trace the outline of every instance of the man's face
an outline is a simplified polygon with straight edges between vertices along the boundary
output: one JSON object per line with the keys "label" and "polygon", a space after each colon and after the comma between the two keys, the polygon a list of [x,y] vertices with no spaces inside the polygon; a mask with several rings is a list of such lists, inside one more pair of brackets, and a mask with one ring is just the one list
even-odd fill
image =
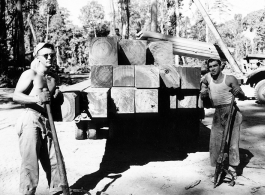
{"label": "man's face", "polygon": [[219,75],[219,74],[221,71],[221,67],[217,61],[213,61],[209,63],[208,67],[210,72],[212,76]]}
{"label": "man's face", "polygon": [[38,51],[38,58],[43,65],[48,68],[51,67],[55,56],[55,54],[54,50],[53,50],[49,48],[42,48],[42,49]]}

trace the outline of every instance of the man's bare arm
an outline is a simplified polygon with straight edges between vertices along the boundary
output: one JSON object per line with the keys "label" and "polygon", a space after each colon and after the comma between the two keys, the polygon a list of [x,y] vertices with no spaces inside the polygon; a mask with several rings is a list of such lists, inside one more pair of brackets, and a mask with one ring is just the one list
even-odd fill
{"label": "man's bare arm", "polygon": [[202,76],[201,83],[201,91],[200,89],[201,97],[202,99],[208,97],[209,97],[209,91],[208,86],[207,73],[203,78]]}
{"label": "man's bare arm", "polygon": [[229,74],[228,80],[230,85],[229,85],[232,89],[230,91],[233,95],[241,99],[245,99],[246,97],[242,89],[239,84],[237,79],[234,76],[230,75]]}
{"label": "man's bare arm", "polygon": [[13,101],[15,101],[24,104],[32,104],[40,102],[39,97],[35,96],[30,96],[25,93],[26,91],[32,84],[35,74],[33,70],[28,70],[24,72],[23,72],[19,79],[14,92],[13,97]]}

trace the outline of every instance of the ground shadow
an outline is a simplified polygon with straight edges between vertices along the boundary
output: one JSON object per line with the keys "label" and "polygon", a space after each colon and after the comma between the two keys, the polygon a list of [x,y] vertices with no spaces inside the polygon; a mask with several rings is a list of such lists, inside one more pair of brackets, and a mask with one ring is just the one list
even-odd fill
{"label": "ground shadow", "polygon": [[[104,187],[103,191],[107,190],[107,189],[111,183],[115,182],[115,180],[121,177],[120,173],[124,172],[130,168],[130,166],[142,166],[150,162],[165,161],[173,161],[183,160],[187,157],[187,153],[199,151],[208,151],[209,139],[210,130],[201,124],[199,119],[194,124],[194,121],[190,115],[188,118],[189,113],[181,112],[168,115],[153,117],[143,114],[135,115],[132,118],[128,117],[112,119],[109,131],[113,131],[112,137],[107,137],[105,150],[99,170],[93,173],[85,175],[76,181],[71,187],[74,189],[81,189],[90,190],[95,188],[98,183],[103,179],[112,177],[112,181]],[[194,130],[198,125],[200,129],[200,137]]]}
{"label": "ground shadow", "polygon": [[254,156],[250,151],[242,148],[239,149],[240,157],[240,163],[238,167],[237,173],[238,175],[242,175],[243,174],[243,170]]}

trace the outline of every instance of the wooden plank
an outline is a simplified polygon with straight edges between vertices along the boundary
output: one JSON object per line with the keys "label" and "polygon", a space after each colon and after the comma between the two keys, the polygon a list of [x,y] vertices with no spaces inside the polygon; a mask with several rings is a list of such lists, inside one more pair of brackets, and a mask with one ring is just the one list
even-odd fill
{"label": "wooden plank", "polygon": [[201,73],[201,69],[200,67],[182,66],[177,66],[177,69],[180,75],[181,81],[181,89],[200,89],[200,83]]}
{"label": "wooden plank", "polygon": [[91,87],[98,88],[108,88],[112,87],[113,81],[113,67],[108,65],[99,65],[97,66],[92,66],[91,69],[91,77],[90,75],[91,81]]}
{"label": "wooden plank", "polygon": [[156,42],[150,42],[148,45],[148,47],[152,54],[154,59],[154,65],[167,64],[174,64],[173,46],[171,42],[165,41],[160,41]]}
{"label": "wooden plank", "polygon": [[135,109],[136,113],[158,113],[158,89],[137,89],[135,92]]}
{"label": "wooden plank", "polygon": [[172,65],[166,64],[160,64],[159,67],[159,73],[161,77],[167,88],[179,88],[180,86],[180,77],[179,73],[178,73],[176,68]]}
{"label": "wooden plank", "polygon": [[89,63],[91,66],[94,65],[118,65],[117,43],[117,39],[114,37],[94,37],[96,38],[92,38],[89,43]]}
{"label": "wooden plank", "polygon": [[130,65],[121,65],[123,66],[119,66],[113,67],[113,86],[119,86],[123,87],[127,86],[134,87],[135,85],[135,70],[134,66]]}
{"label": "wooden plank", "polygon": [[146,55],[147,41],[139,40],[135,40],[121,39],[119,42],[120,47],[118,52],[119,64],[130,65],[145,65],[146,63]]}
{"label": "wooden plank", "polygon": [[190,96],[184,96],[184,99],[180,100],[178,100],[178,108],[198,108],[198,96],[196,95],[192,95]]}
{"label": "wooden plank", "polygon": [[111,97],[113,101],[115,106],[115,110],[117,114],[128,113],[135,113],[134,102],[135,95],[135,91],[136,89],[132,87],[112,87],[111,90]]}
{"label": "wooden plank", "polygon": [[90,87],[91,83],[91,80],[89,79],[86,80],[72,85],[64,86],[59,86],[60,91],[74,91],[76,90],[81,91],[89,87]]}
{"label": "wooden plank", "polygon": [[88,88],[83,91],[86,93],[88,104],[87,108],[92,118],[107,118],[108,108],[108,101],[109,88]]}
{"label": "wooden plank", "polygon": [[158,66],[148,65],[138,65],[140,66],[135,66],[135,87],[138,88],[159,88],[160,84],[159,79],[159,68]]}
{"label": "wooden plank", "polygon": [[170,95],[170,109],[177,109],[178,108],[178,104],[177,95]]}

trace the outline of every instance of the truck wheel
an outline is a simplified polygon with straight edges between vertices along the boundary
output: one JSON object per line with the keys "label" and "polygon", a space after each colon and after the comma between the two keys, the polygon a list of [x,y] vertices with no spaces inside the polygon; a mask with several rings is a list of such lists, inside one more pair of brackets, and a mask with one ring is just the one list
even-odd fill
{"label": "truck wheel", "polygon": [[265,79],[260,81],[255,85],[255,97],[258,101],[260,103],[265,103]]}
{"label": "truck wheel", "polygon": [[88,139],[87,138],[87,134],[86,132],[88,128],[88,121],[84,120],[79,120],[81,121],[76,121],[75,126],[75,139],[80,140]]}

